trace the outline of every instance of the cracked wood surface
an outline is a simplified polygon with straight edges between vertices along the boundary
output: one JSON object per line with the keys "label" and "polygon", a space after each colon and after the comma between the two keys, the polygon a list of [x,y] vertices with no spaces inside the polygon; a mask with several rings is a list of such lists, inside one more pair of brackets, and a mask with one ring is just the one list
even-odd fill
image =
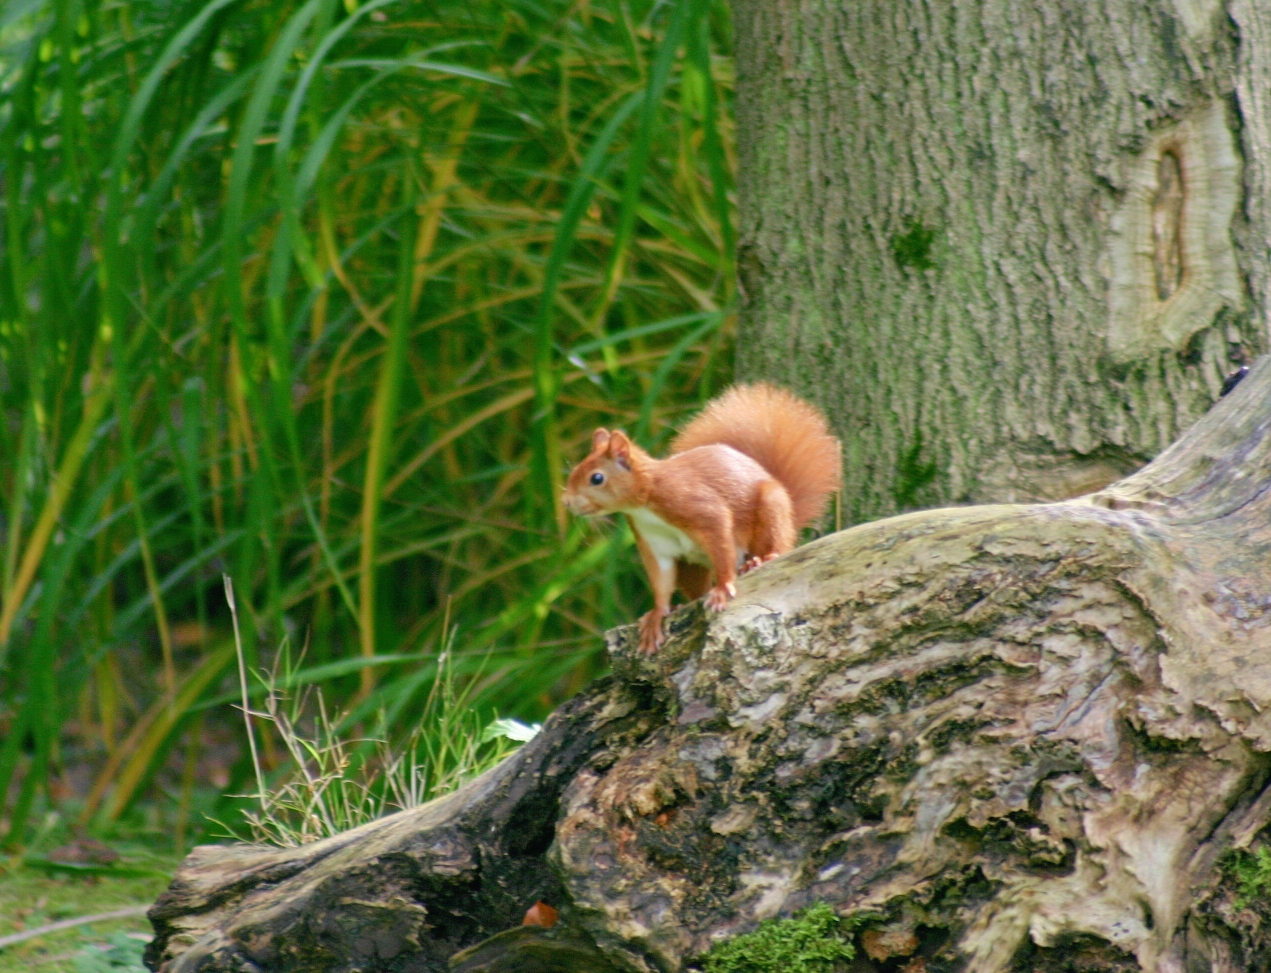
{"label": "cracked wood surface", "polygon": [[[1271,361],[1270,357],[1150,467],[1095,494],[1065,503],[946,508],[863,525],[804,546],[740,580],[737,601],[710,618],[693,605],[672,617],[672,637],[656,657],[639,654],[631,627],[610,634],[614,673],[559,709],[539,736],[500,767],[441,801],[299,849],[207,848],[195,850],[151,913],[157,933],[148,958],[161,970],[445,970],[451,954],[462,971],[550,969],[558,947],[561,970],[684,970],[716,940],[817,901],[872,913],[871,942],[906,942],[908,954],[859,961],[884,973],[920,959],[929,972],[1018,973],[1067,969],[1075,955],[1089,972],[1228,973],[1271,967],[1265,914],[1239,906],[1218,862],[1227,850],[1259,845],[1271,808]],[[560,927],[502,935],[540,897],[561,910]]]}

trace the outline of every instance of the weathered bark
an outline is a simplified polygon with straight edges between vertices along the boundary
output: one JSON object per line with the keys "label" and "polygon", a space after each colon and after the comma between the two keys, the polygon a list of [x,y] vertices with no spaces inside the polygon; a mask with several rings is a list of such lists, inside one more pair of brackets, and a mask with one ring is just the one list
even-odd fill
{"label": "weathered bark", "polygon": [[[1089,497],[1064,503],[931,510],[853,528],[803,547],[740,580],[739,598],[708,618],[696,605],[677,612],[672,637],[655,658],[638,653],[631,628],[612,634],[613,677],[594,686],[553,715],[541,736],[491,773],[444,800],[294,851],[246,847],[196,849],[151,913],[156,935],[149,958],[161,970],[682,970],[721,937],[826,900],[844,913],[866,910],[929,970],[1238,973],[1271,968],[1270,904],[1236,908],[1232,882],[1218,865],[1225,852],[1258,844],[1271,817],[1271,357],[1161,458],[1137,474]],[[552,931],[522,930],[479,941],[518,924],[525,908],[541,897],[562,911]],[[854,970],[895,971],[913,955],[859,963]]]}
{"label": "weathered bark", "polygon": [[738,262],[744,302],[737,352],[740,378],[776,378],[822,404],[845,442],[844,525],[926,505],[1063,499],[1098,488],[1151,459],[1209,407],[1234,359],[1267,350],[1271,276],[1265,256],[1271,231],[1271,7],[1258,0],[1037,0],[855,0],[812,4],[781,0],[736,0],[737,95],[741,230]]}

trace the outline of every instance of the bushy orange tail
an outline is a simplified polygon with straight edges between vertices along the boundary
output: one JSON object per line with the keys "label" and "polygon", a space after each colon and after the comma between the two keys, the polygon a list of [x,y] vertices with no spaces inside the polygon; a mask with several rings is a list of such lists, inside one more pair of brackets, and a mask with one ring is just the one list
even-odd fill
{"label": "bushy orange tail", "polygon": [[766,383],[734,386],[711,402],[677,435],[670,448],[673,455],[704,445],[725,444],[751,457],[786,488],[793,502],[795,520],[800,529],[818,518],[823,512],[829,495],[839,489],[841,473],[840,441],[829,433],[826,420],[818,409],[785,390]]}

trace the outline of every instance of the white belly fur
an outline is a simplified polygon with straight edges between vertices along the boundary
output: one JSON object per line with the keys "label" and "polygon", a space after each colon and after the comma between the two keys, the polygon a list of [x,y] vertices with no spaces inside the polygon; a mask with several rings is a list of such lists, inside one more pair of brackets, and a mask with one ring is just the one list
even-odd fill
{"label": "white belly fur", "polygon": [[710,566],[710,560],[702,549],[682,530],[670,524],[646,508],[623,511],[631,518],[634,527],[661,565],[668,567],[677,559],[693,563]]}

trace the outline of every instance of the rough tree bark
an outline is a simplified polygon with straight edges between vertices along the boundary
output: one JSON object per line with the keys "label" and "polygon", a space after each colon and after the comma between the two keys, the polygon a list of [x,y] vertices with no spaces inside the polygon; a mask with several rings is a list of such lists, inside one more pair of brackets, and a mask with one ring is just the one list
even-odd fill
{"label": "rough tree bark", "polygon": [[[717,616],[690,605],[672,617],[673,636],[655,658],[637,652],[633,627],[611,634],[614,674],[559,709],[538,737],[498,768],[444,800],[293,851],[244,846],[197,848],[150,914],[157,934],[147,958],[161,971],[227,970],[574,971],[683,971],[715,941],[818,900],[874,914],[873,958],[862,956],[853,971],[1241,973],[1271,968],[1271,904],[1241,905],[1221,862],[1229,850],[1262,846],[1271,806],[1271,356],[1173,447],[1140,472],[1078,501],[923,511],[857,527],[807,545],[741,579],[737,601]],[[526,907],[541,897],[562,911],[552,930],[516,929]]]}
{"label": "rough tree bark", "polygon": [[1233,362],[1267,350],[1271,315],[1271,7],[1261,0],[937,0],[856,0],[827,3],[735,0],[740,224],[739,266],[744,302],[737,352],[740,378],[775,378],[823,404],[845,442],[844,525],[927,505],[1064,499],[1099,488],[1156,455],[1210,406]]}

